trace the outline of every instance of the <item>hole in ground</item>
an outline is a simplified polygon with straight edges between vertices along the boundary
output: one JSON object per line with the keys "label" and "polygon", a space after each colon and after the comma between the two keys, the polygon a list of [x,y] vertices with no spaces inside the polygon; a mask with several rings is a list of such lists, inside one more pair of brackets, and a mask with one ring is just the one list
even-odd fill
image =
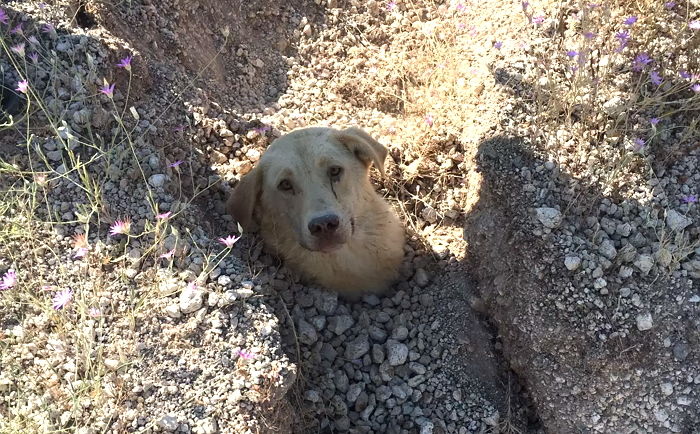
{"label": "hole in ground", "polygon": [[75,14],[75,19],[78,26],[84,29],[90,29],[96,26],[97,22],[93,14],[86,10],[87,0],[82,0],[78,2],[78,7]]}

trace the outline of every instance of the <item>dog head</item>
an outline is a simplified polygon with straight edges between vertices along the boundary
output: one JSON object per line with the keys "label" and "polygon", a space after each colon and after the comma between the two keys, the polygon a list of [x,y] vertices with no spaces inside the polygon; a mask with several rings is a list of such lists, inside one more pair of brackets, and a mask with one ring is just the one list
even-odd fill
{"label": "dog head", "polygon": [[272,222],[277,233],[292,237],[304,248],[314,251],[330,252],[340,247],[352,237],[356,226],[356,217],[369,192],[374,195],[369,179],[369,168],[373,162],[383,176],[383,164],[387,154],[387,149],[361,129],[354,127],[340,131],[321,127],[296,130],[275,140],[266,151],[255,168],[243,177],[230,196],[227,206],[229,213],[246,230],[253,229],[259,221]]}

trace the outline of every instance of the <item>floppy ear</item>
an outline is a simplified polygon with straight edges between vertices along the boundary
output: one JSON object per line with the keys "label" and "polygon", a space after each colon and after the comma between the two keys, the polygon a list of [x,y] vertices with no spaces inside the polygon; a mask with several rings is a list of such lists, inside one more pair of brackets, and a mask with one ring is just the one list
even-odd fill
{"label": "floppy ear", "polygon": [[384,162],[388,152],[385,147],[360,128],[356,127],[351,127],[336,133],[336,138],[350,150],[359,159],[367,166],[373,163],[383,177],[384,175]]}
{"label": "floppy ear", "polygon": [[226,204],[226,209],[236,222],[238,222],[244,230],[249,231],[256,230],[257,226],[254,220],[254,213],[255,209],[261,189],[262,175],[262,168],[257,167],[244,176],[243,176],[231,193]]}

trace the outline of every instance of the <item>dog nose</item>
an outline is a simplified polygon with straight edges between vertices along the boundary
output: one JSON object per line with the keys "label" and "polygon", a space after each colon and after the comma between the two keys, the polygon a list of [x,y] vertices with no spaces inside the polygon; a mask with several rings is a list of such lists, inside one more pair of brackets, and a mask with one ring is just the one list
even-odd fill
{"label": "dog nose", "polygon": [[338,229],[340,222],[338,216],[333,214],[330,214],[318,217],[311,220],[308,225],[308,228],[311,234],[315,236],[324,235],[330,234],[334,232]]}

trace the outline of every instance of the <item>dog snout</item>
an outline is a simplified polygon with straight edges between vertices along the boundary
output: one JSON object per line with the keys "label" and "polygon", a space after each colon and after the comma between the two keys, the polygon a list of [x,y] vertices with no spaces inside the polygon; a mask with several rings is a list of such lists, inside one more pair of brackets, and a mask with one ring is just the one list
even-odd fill
{"label": "dog snout", "polygon": [[318,217],[314,218],[309,222],[308,226],[309,232],[314,236],[332,235],[339,227],[340,225],[340,219],[337,215],[333,214],[328,214]]}

